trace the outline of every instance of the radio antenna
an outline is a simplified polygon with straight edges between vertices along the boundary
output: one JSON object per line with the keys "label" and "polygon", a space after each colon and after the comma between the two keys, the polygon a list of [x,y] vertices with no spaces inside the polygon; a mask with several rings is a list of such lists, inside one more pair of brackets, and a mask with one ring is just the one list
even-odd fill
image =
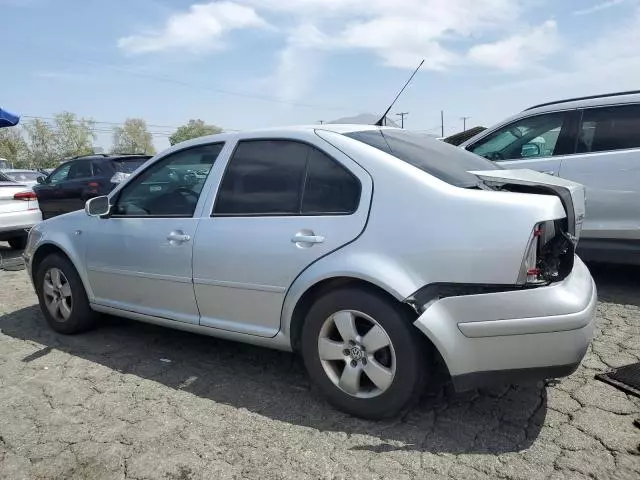
{"label": "radio antenna", "polygon": [[383,115],[374,125],[379,126],[383,126],[387,115],[390,111],[402,93],[412,80],[415,75],[421,67],[425,60],[423,59],[418,66],[414,71],[388,108]]}

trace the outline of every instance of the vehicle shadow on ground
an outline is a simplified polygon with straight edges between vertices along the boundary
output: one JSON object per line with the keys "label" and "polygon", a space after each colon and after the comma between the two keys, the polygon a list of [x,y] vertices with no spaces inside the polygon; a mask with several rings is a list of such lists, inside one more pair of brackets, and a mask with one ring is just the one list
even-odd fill
{"label": "vehicle shadow on ground", "polygon": [[157,382],[173,389],[187,391],[202,398],[245,409],[272,419],[326,431],[344,432],[350,435],[365,435],[370,444],[356,446],[352,450],[389,451],[426,451],[436,453],[502,453],[520,450],[530,446],[539,433],[546,416],[546,389],[542,383],[455,395],[446,393],[444,387],[428,390],[418,404],[398,418],[377,422],[361,420],[339,412],[322,400],[317,390],[311,386],[300,360],[295,355],[168,329],[108,316],[99,329],[76,336],[59,335],[48,329],[37,305],[0,316],[0,329],[5,335],[41,344],[41,349],[25,357],[22,362],[34,362],[56,350],[100,364],[117,371]]}

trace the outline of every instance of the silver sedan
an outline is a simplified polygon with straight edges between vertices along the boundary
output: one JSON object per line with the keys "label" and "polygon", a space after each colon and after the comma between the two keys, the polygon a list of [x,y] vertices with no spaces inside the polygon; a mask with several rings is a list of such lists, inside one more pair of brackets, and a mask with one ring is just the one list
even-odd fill
{"label": "silver sedan", "polygon": [[50,219],[32,229],[24,255],[46,320],[55,331],[72,335],[95,325],[101,312],[188,331],[301,353],[310,376],[328,400],[343,410],[370,419],[396,414],[420,392],[440,359],[459,391],[494,383],[564,376],[577,369],[593,335],[596,292],[590,273],[574,254],[584,215],[584,187],[572,182],[528,170],[503,170],[483,158],[422,135],[398,129],[347,125],[325,125],[214,135],[178,144],[148,161],[108,196],[91,199],[83,210]]}

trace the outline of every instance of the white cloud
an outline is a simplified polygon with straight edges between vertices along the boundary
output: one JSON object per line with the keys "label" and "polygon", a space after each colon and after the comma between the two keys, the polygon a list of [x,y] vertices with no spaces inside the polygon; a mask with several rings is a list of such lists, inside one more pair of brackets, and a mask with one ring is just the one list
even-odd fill
{"label": "white cloud", "polygon": [[227,1],[202,4],[193,4],[187,12],[175,14],[169,18],[163,28],[140,35],[133,35],[119,39],[118,46],[125,51],[132,53],[145,53],[179,49],[197,53],[209,52],[223,47],[223,35],[232,30],[246,28],[266,27],[266,23],[256,12],[253,8]]}
{"label": "white cloud", "polygon": [[560,40],[557,30],[556,21],[550,20],[542,24],[494,43],[482,44],[474,46],[468,52],[468,58],[479,64],[506,70],[515,71],[537,66],[541,60],[557,51],[560,45]]}
{"label": "white cloud", "polygon": [[580,9],[573,12],[574,15],[586,15],[594,13],[614,7],[623,3],[627,2],[627,0],[609,0],[603,2],[584,9]]}

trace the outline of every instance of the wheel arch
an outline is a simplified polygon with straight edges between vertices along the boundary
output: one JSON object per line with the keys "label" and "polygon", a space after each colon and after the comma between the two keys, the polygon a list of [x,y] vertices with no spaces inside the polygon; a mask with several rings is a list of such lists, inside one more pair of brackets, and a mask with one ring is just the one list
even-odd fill
{"label": "wheel arch", "polygon": [[[281,330],[288,339],[293,350],[297,350],[305,318],[314,301],[321,296],[332,290],[349,287],[356,287],[372,291],[397,304],[411,315],[416,317],[416,312],[407,304],[402,301],[415,291],[413,283],[404,271],[389,263],[370,258],[367,262],[359,264],[369,266],[361,269],[342,268],[338,269],[326,269],[322,264],[315,264],[300,275],[294,282],[288,291],[283,306],[281,322]],[[393,283],[387,283],[378,279],[388,279]],[[387,272],[384,276],[377,274],[381,271]],[[339,258],[336,263],[345,266]],[[319,269],[323,269],[323,274],[319,274]]]}
{"label": "wheel arch", "polygon": [[35,283],[35,277],[42,261],[50,255],[57,254],[67,259],[73,265],[81,280],[89,298],[92,298],[92,292],[90,289],[83,269],[79,268],[79,259],[67,249],[63,247],[60,243],[52,241],[48,241],[38,245],[32,256],[30,272],[32,281]]}

